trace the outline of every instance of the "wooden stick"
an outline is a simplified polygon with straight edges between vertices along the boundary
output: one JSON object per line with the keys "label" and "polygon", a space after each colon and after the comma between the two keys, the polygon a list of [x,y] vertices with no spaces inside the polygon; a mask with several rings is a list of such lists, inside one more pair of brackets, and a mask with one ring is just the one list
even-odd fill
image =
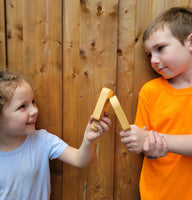
{"label": "wooden stick", "polygon": [[[112,90],[105,87],[102,88],[102,89],[99,97],[95,108],[92,116],[95,121],[99,121],[101,116],[105,111],[106,113],[110,104],[109,99],[109,98],[113,96],[113,92]],[[96,127],[94,125],[94,120],[91,126],[91,127],[93,130],[97,131]]]}
{"label": "wooden stick", "polygon": [[125,114],[118,100],[117,96],[114,96],[110,98],[110,102],[112,106],[119,121],[121,125],[123,130],[125,131],[131,128],[130,127],[130,126]]}

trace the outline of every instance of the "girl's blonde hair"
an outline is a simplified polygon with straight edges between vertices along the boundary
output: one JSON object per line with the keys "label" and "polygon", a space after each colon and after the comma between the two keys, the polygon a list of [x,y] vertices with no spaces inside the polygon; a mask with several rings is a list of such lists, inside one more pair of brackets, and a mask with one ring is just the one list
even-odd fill
{"label": "girl's blonde hair", "polygon": [[16,74],[12,74],[6,71],[0,71],[0,115],[2,112],[3,107],[7,101],[11,99],[14,91],[21,82],[25,80],[23,79],[17,75]]}
{"label": "girl's blonde hair", "polygon": [[184,42],[187,38],[188,35],[192,33],[192,10],[188,8],[176,7],[174,7],[166,11],[153,20],[148,26],[145,31],[143,35],[143,41],[147,40],[154,32],[160,29],[163,29],[165,26],[169,28],[174,37],[178,39],[183,45],[184,43]]}

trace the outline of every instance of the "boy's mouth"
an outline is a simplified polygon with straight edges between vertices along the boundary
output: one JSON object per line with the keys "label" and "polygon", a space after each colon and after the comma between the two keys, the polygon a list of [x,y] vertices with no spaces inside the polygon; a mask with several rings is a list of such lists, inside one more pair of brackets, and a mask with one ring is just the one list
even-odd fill
{"label": "boy's mouth", "polygon": [[162,67],[158,69],[158,72],[160,72],[167,68],[168,67]]}

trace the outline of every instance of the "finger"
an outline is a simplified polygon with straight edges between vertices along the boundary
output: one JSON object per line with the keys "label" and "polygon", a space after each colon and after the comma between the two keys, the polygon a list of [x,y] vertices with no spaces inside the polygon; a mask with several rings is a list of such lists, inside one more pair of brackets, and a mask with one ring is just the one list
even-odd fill
{"label": "finger", "polygon": [[149,137],[146,137],[144,143],[143,148],[143,152],[146,153],[149,151]]}
{"label": "finger", "polygon": [[129,131],[121,131],[120,134],[121,137],[126,137],[130,136],[129,133]]}
{"label": "finger", "polygon": [[156,131],[155,130],[154,135],[155,141],[159,148],[162,148],[163,147],[163,143],[161,135]]}
{"label": "finger", "polygon": [[132,140],[131,137],[123,137],[122,139],[121,137],[121,142],[125,144],[130,143],[131,143]]}
{"label": "finger", "polygon": [[147,127],[145,126],[144,125],[143,130],[146,130],[147,132]]}
{"label": "finger", "polygon": [[107,123],[103,121],[99,121],[99,124],[104,132],[108,131],[109,129],[109,127]]}
{"label": "finger", "polygon": [[91,124],[93,124],[91,123],[95,120],[94,119],[92,114],[89,119],[89,122],[87,123]]}
{"label": "finger", "polygon": [[105,122],[109,127],[111,124],[111,120],[107,117],[102,117],[101,120],[101,121]]}
{"label": "finger", "polygon": [[95,121],[94,120],[94,125],[97,130],[94,132],[102,133],[103,131],[103,129],[99,122]]}
{"label": "finger", "polygon": [[154,131],[152,130],[150,131],[149,132],[149,139],[150,145],[155,143]]}

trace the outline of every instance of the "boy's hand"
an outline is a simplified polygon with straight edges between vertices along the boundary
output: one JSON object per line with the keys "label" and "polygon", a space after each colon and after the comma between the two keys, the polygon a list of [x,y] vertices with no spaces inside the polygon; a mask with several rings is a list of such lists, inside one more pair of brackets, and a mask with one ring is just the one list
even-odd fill
{"label": "boy's hand", "polygon": [[130,127],[132,127],[127,131],[121,131],[120,134],[122,138],[121,137],[121,142],[125,144],[129,151],[137,153],[141,153],[143,151],[143,147],[146,136],[149,134],[146,130],[142,129],[135,125],[131,125]]}
{"label": "boy's hand", "polygon": [[[105,116],[101,118],[101,120],[97,122],[95,121],[94,120],[93,117],[91,116],[87,125],[85,132],[85,136],[88,141],[91,142],[93,141],[102,135],[109,130],[109,126],[111,125],[111,120],[109,118],[107,113],[105,113]],[[91,125],[93,121],[94,121],[94,125],[96,127],[97,131],[92,130]]]}
{"label": "boy's hand", "polygon": [[154,157],[163,157],[167,154],[168,150],[168,147],[165,139],[162,135],[155,131],[154,133],[154,131],[150,131],[148,137],[146,137],[143,147],[143,151],[147,156]]}

